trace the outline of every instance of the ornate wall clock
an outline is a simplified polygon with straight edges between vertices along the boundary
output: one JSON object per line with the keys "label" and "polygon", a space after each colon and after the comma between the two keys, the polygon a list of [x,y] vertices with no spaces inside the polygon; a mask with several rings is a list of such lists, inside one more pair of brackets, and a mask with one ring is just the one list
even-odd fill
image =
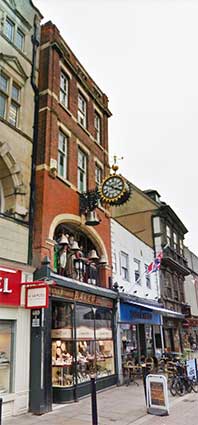
{"label": "ornate wall clock", "polygon": [[128,200],[130,195],[131,195],[131,190],[130,186],[126,180],[120,175],[114,173],[105,178],[99,188],[99,195],[102,201],[111,205],[120,205],[127,201]]}

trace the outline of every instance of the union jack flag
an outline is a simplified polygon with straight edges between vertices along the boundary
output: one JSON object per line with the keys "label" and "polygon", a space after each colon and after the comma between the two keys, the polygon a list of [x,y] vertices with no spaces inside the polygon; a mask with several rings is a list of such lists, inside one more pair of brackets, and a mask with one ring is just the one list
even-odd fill
{"label": "union jack flag", "polygon": [[161,263],[163,256],[163,251],[160,251],[156,256],[154,259],[154,261],[149,264],[147,270],[148,273],[152,273],[157,271],[160,270]]}

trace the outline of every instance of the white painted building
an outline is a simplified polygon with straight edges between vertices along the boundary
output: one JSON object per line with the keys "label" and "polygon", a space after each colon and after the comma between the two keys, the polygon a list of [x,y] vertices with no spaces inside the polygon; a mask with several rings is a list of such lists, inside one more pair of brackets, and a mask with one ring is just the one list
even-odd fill
{"label": "white painted building", "polygon": [[112,218],[111,223],[112,258],[113,270],[113,283],[117,282],[123,292],[143,298],[151,300],[157,300],[160,296],[158,281],[158,273],[153,273],[149,274],[145,271],[154,258],[154,252],[152,248],[131,233]]}
{"label": "white painted building", "polygon": [[154,253],[153,249],[126,229],[112,218],[111,223],[112,257],[113,271],[113,286],[119,292],[117,307],[117,347],[118,369],[118,381],[123,384],[124,376],[124,365],[127,360],[131,360],[135,362],[145,361],[146,357],[155,356],[157,357],[161,355],[164,349],[162,326],[163,324],[162,314],[163,307],[159,304],[160,290],[158,272],[148,273],[148,265],[152,263],[154,259]]}

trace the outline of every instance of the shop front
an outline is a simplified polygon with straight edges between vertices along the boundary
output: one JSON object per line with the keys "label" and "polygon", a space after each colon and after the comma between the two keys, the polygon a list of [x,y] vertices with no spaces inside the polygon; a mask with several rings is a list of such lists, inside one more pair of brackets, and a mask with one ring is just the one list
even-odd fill
{"label": "shop front", "polygon": [[140,362],[142,357],[160,356],[162,348],[161,334],[162,336],[161,327],[162,322],[160,314],[151,309],[151,306],[147,307],[146,305],[142,306],[134,304],[120,303],[120,327],[122,344],[121,349],[123,357],[130,354],[131,358],[135,358],[135,361]]}
{"label": "shop front", "polygon": [[175,313],[178,317],[179,318],[173,317],[164,317],[164,342],[166,351],[172,353],[176,353],[180,354],[183,352],[184,346],[184,341],[182,341],[182,325],[184,317],[183,315],[176,312]]}
{"label": "shop front", "polygon": [[[116,384],[117,380],[115,361],[114,306],[116,294],[110,290],[74,281],[51,273],[50,277],[55,284],[49,287],[49,306],[45,309],[32,309],[31,370],[30,410],[35,413],[43,413],[52,409],[52,403],[63,403],[77,400],[91,391],[91,377],[93,373],[96,377],[97,390]],[[34,320],[37,314],[38,322]],[[37,376],[35,372],[35,366],[37,370]]]}
{"label": "shop front", "polygon": [[21,282],[28,277],[32,277],[31,273],[26,273],[21,270],[8,267],[4,265],[0,265],[0,396],[3,400],[3,417],[21,414],[28,411],[29,393],[29,362],[30,340],[30,313],[21,306]]}

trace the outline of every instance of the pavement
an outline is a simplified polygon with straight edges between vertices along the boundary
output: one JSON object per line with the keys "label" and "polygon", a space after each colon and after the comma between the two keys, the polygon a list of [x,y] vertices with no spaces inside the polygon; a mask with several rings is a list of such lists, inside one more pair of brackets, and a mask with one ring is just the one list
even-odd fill
{"label": "pavement", "polygon": [[[131,384],[127,386],[116,387],[97,393],[98,415],[98,425],[160,425],[197,425],[198,403],[198,394],[189,394],[182,397],[174,397],[170,396],[169,400],[170,404],[170,416],[164,417],[155,416],[147,414],[146,410],[143,385],[140,382],[140,385]],[[39,424],[44,425],[92,425],[91,408],[91,404],[90,395],[76,403],[61,405],[54,405],[52,412],[40,416],[36,416],[29,413],[3,420],[2,425],[35,425]]]}

